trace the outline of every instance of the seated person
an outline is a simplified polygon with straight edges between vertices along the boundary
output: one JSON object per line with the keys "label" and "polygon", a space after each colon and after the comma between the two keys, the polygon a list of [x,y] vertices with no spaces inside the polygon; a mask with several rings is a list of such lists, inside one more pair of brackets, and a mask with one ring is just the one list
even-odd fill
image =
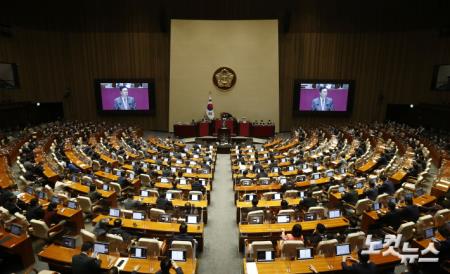
{"label": "seated person", "polygon": [[281,236],[282,240],[298,240],[303,241],[302,228],[303,227],[299,224],[295,224],[292,228],[292,233],[285,234],[285,230],[286,229],[282,228],[282,232]]}
{"label": "seated person", "polygon": [[354,187],[353,183],[349,183],[351,184],[348,184],[348,192],[347,190],[343,196],[342,195],[342,200],[349,204],[354,205],[356,204],[359,198],[358,193],[354,188]]}
{"label": "seated person", "polygon": [[413,203],[413,199],[412,195],[406,195],[405,198],[405,202],[406,206],[401,212],[401,216],[402,216],[404,220],[409,221],[416,222],[420,216],[420,211],[418,207]]}
{"label": "seated person", "polygon": [[183,272],[182,268],[177,265],[173,260],[171,260],[167,257],[166,257],[162,259],[160,265],[161,269],[154,274],[169,274],[171,273],[170,270],[173,269],[175,270],[175,274],[183,274]]}
{"label": "seated person", "polygon": [[378,195],[378,190],[374,181],[369,181],[369,188],[365,190],[365,192],[364,193],[367,198],[373,201],[375,201]]}
{"label": "seated person", "polygon": [[300,200],[298,207],[301,210],[306,211],[311,207],[317,206],[317,202],[315,198],[313,198],[313,192],[311,191],[307,191],[306,193],[306,197]]}
{"label": "seated person", "polygon": [[102,273],[100,266],[101,262],[98,258],[94,258],[90,257],[93,251],[93,244],[90,242],[84,242],[81,248],[81,253],[72,257],[72,274],[94,274],[98,273],[98,274]]}
{"label": "seated person", "polygon": [[126,177],[122,175],[120,176],[119,177],[117,183],[122,187],[120,188],[124,188],[129,185],[129,183]]}
{"label": "seated person", "polygon": [[156,202],[156,206],[158,209],[169,210],[173,209],[173,205],[172,202],[167,199],[165,193],[161,193],[157,199]]}
{"label": "seated person", "polygon": [[174,241],[191,241],[192,243],[193,249],[195,246],[194,247],[195,243],[194,238],[191,234],[190,236],[187,232],[188,230],[188,225],[184,222],[182,222],[179,227],[179,233],[174,235],[172,239],[171,238],[171,242]]}
{"label": "seated person", "polygon": [[322,223],[318,223],[312,235],[306,238],[306,240],[309,246],[313,246],[316,247],[319,242],[326,239],[326,237],[327,237],[325,233],[326,231],[326,227]]}
{"label": "seated person", "polygon": [[[369,262],[369,254],[362,254],[362,249],[358,251],[358,260],[355,259],[350,256],[343,256],[342,267],[345,273],[351,273],[370,274],[375,274],[377,273],[377,269],[376,265],[371,262]],[[347,264],[347,260],[350,260],[354,262],[353,264],[349,265]]]}
{"label": "seated person", "polygon": [[130,234],[122,228],[122,220],[119,218],[118,218],[114,220],[114,227],[110,229],[108,233],[118,235],[122,237],[125,242],[126,240],[126,242],[131,239],[131,234]]}
{"label": "seated person", "polygon": [[395,186],[393,182],[386,178],[386,176],[381,176],[380,178],[383,182],[381,186],[378,189],[379,194],[387,193],[389,195],[393,195],[395,192]]}
{"label": "seated person", "polygon": [[93,204],[97,203],[102,197],[100,193],[98,193],[96,188],[95,184],[91,184],[89,187],[89,191],[88,196]]}
{"label": "seated person", "polygon": [[96,224],[93,230],[93,232],[98,240],[104,240],[108,231],[109,219],[107,218],[103,218]]}
{"label": "seated person", "polygon": [[282,201],[281,199],[280,207],[281,205],[281,210],[285,210],[289,208],[289,204],[288,201],[287,201],[283,199]]}
{"label": "seated person", "polygon": [[392,227],[396,231],[401,224],[402,220],[400,211],[396,208],[396,206],[395,202],[389,200],[388,205],[388,212],[384,214],[378,214],[379,218],[376,224],[375,224],[369,229],[380,229],[383,227],[387,227],[385,226]]}
{"label": "seated person", "polygon": [[44,211],[40,205],[39,206],[38,199],[36,198],[32,198],[30,202],[25,217],[26,215],[27,220],[29,221],[33,219],[40,220],[44,218]]}
{"label": "seated person", "polygon": [[136,210],[140,208],[142,204],[141,203],[140,201],[136,200],[133,199],[134,194],[132,193],[128,193],[126,199],[122,201],[122,207],[126,209],[127,210]]}
{"label": "seated person", "polygon": [[57,204],[52,202],[48,205],[48,206],[44,216],[44,220],[48,227],[50,227],[54,224],[57,224],[59,221],[59,217],[57,214]]}

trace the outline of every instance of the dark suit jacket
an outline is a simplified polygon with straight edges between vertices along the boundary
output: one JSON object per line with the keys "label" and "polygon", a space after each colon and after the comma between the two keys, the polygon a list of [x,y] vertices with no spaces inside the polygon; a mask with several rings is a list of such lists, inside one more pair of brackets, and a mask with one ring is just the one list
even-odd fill
{"label": "dark suit jacket", "polygon": [[410,205],[410,206],[405,207],[401,212],[402,217],[406,220],[416,222],[420,216],[420,212],[418,207],[414,205]]}
{"label": "dark suit jacket", "polygon": [[[125,110],[125,106],[121,97],[118,97],[114,99],[114,109],[117,110]],[[136,103],[134,97],[128,96],[127,97],[127,110],[135,110],[136,108]]]}
{"label": "dark suit jacket", "polygon": [[168,210],[173,208],[172,202],[167,199],[159,197],[156,202],[156,207],[159,209]]}
{"label": "dark suit jacket", "polygon": [[393,195],[395,192],[395,186],[392,181],[386,180],[381,186],[379,190],[381,192],[378,194],[386,193],[390,195]]}
{"label": "dark suit jacket", "polygon": [[75,274],[88,274],[86,273],[92,274],[101,273],[100,262],[100,261],[94,258],[92,258],[83,253],[81,253],[81,254],[73,256],[72,259],[72,273]]}
{"label": "dark suit jacket", "polygon": [[357,203],[358,199],[359,199],[358,194],[355,190],[353,190],[351,191],[346,193],[342,196],[342,200],[346,202],[347,203],[354,205]]}
{"label": "dark suit jacket", "polygon": [[400,225],[402,220],[400,211],[396,209],[397,210],[387,212],[386,214],[380,217],[378,223],[378,227],[389,226],[393,227],[394,230],[397,230]]}
{"label": "dark suit jacket", "polygon": [[27,211],[26,216],[27,220],[31,221],[29,220],[33,219],[40,220],[44,218],[44,214],[45,214],[41,206],[35,206]]}
{"label": "dark suit jacket", "polygon": [[375,189],[368,189],[365,193],[365,194],[369,200],[375,201],[378,195],[378,189],[374,188]]}
{"label": "dark suit jacket", "polygon": [[[331,97],[327,97],[325,98],[324,111],[333,111],[334,109],[333,99]],[[321,105],[320,102],[320,97],[319,97],[312,99],[312,105],[311,107],[312,111],[322,111]]]}
{"label": "dark suit jacket", "polygon": [[350,266],[349,266],[344,262],[342,262],[342,267],[345,272],[346,273],[365,274],[375,274],[377,273],[377,269],[375,264],[369,262],[368,264],[358,263],[354,263]]}

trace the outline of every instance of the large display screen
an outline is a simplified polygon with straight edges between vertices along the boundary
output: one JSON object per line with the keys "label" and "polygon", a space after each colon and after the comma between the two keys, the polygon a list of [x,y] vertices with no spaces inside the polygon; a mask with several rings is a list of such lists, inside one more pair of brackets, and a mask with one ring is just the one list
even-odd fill
{"label": "large display screen", "polygon": [[154,83],[150,80],[132,80],[117,79],[113,80],[95,80],[95,87],[97,94],[97,107],[100,112],[123,113],[154,113],[155,109],[154,88]]}
{"label": "large display screen", "polygon": [[354,81],[320,80],[297,80],[294,84],[294,99],[293,106],[294,114],[302,113],[306,112],[343,114],[351,112]]}

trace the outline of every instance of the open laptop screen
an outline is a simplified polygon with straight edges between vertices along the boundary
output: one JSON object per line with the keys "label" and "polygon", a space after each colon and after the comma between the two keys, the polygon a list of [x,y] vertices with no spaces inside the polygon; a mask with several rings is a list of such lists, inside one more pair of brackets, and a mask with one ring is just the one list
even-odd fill
{"label": "open laptop screen", "polygon": [[350,245],[348,244],[343,244],[341,245],[337,245],[336,248],[336,256],[339,256],[346,255],[350,254]]}
{"label": "open laptop screen", "polygon": [[67,236],[63,236],[62,239],[62,244],[64,247],[71,248],[75,248],[76,246],[76,239],[73,237]]}
{"label": "open laptop screen", "polygon": [[275,251],[273,250],[259,250],[261,251],[257,251],[257,261],[273,261],[275,258]]}
{"label": "open laptop screen", "polygon": [[103,243],[98,242],[94,243],[94,253],[98,253],[107,254],[109,253],[109,243]]}
{"label": "open laptop screen", "polygon": [[119,217],[120,215],[120,211],[119,209],[115,209],[111,208],[109,211],[109,215],[112,217]]}
{"label": "open laptop screen", "polygon": [[130,257],[133,258],[146,259],[147,257],[147,248],[143,247],[131,247],[130,250]]}
{"label": "open laptop screen", "polygon": [[298,251],[297,255],[297,259],[301,260],[308,259],[312,259],[313,257],[313,255],[312,248],[300,248],[296,251]]}
{"label": "open laptop screen", "polygon": [[181,250],[174,249],[170,250],[170,256],[173,261],[186,261],[186,252],[185,250]]}

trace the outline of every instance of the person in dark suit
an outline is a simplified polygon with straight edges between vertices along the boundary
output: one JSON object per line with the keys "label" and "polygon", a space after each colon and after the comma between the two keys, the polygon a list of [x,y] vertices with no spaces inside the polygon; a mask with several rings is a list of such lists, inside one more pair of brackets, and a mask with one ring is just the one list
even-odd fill
{"label": "person in dark suit", "polygon": [[26,217],[28,221],[33,220],[31,219],[41,220],[43,217],[44,219],[44,211],[40,205],[39,206],[38,200],[37,198],[33,198],[30,202],[29,204],[29,208],[26,213]]}
{"label": "person in dark suit", "polygon": [[379,194],[388,193],[386,194],[393,195],[395,192],[395,186],[393,182],[388,179],[384,176],[380,177],[380,178],[383,182],[381,186],[379,188]]}
{"label": "person in dark suit", "polygon": [[[343,269],[345,273],[366,274],[373,274],[377,273],[377,269],[376,265],[371,262],[369,262],[369,254],[362,254],[362,249],[358,251],[358,260],[355,259],[350,256],[344,256],[343,258],[342,265],[342,269]],[[347,263],[347,260],[350,260],[354,262],[350,267]]]}
{"label": "person in dark suit", "polygon": [[305,211],[309,209],[309,208],[317,205],[317,203],[316,199],[313,198],[312,191],[308,191],[306,195],[307,197],[303,199],[299,202],[298,208]]}
{"label": "person in dark suit", "polygon": [[173,206],[172,202],[167,199],[165,193],[161,193],[158,198],[156,202],[156,207],[159,209],[168,210],[173,208]]}
{"label": "person in dark suit", "polygon": [[114,220],[114,227],[110,229],[108,233],[111,234],[113,234],[121,236],[124,241],[126,242],[133,236],[130,234],[122,228],[122,220],[119,218]]}
{"label": "person in dark suit", "polygon": [[326,231],[326,227],[322,223],[318,223],[313,233],[313,234],[306,238],[308,245],[316,247],[319,242],[327,238],[325,233]]}
{"label": "person in dark suit", "polygon": [[395,230],[397,230],[400,225],[402,220],[401,216],[401,212],[396,208],[396,206],[395,202],[389,200],[388,205],[388,210],[389,210],[386,214],[382,215],[379,216],[379,219],[376,224],[374,228],[381,228],[386,226],[390,226],[391,227]]}
{"label": "person in dark suit", "polygon": [[183,221],[180,225],[179,230],[179,234],[176,234],[172,237],[171,242],[174,241],[188,241],[192,242],[192,245],[194,249],[194,247],[195,241],[194,243],[194,238],[193,236],[188,234],[187,232],[188,228],[187,224],[184,222]]}
{"label": "person in dark suit", "polygon": [[369,181],[369,187],[364,193],[367,198],[373,201],[375,201],[378,195],[378,190],[374,181]]}
{"label": "person in dark suit", "polygon": [[124,86],[120,86],[122,87],[119,87],[121,96],[114,99],[114,109],[117,110],[135,110],[136,108],[136,102],[134,97],[128,96],[128,90],[129,89]]}
{"label": "person in dark suit", "polygon": [[401,216],[402,216],[404,220],[409,221],[416,222],[420,216],[420,212],[419,208],[415,205],[414,205],[412,196],[410,195],[406,195],[405,198],[406,207],[401,211]]}
{"label": "person in dark suit", "polygon": [[354,185],[353,184],[349,184],[348,187],[349,190],[342,196],[342,200],[349,204],[354,205],[356,204],[359,198],[357,191],[354,189]]}
{"label": "person in dark suit", "polygon": [[[184,273],[181,267],[178,266],[175,262],[171,260],[167,257],[166,257],[162,259],[160,265],[161,269],[154,274],[169,274],[171,273],[170,270],[172,268],[174,269],[176,274],[182,274]],[[134,274],[133,272],[132,274]]]}
{"label": "person in dark suit", "polygon": [[93,244],[89,242],[84,242],[81,248],[81,253],[78,255],[74,255],[72,258],[72,273],[75,274],[97,274],[101,273],[101,269],[100,267],[101,261],[96,258],[89,257],[93,250]]}
{"label": "person in dark suit", "polygon": [[327,97],[328,89],[324,87],[320,88],[320,95],[312,100],[312,104],[311,109],[313,111],[334,111],[334,107],[333,100],[331,97]]}
{"label": "person in dark suit", "polygon": [[52,224],[55,224],[59,222],[59,218],[56,211],[57,205],[56,203],[51,202],[48,206],[44,216],[44,220],[48,227],[51,227]]}

